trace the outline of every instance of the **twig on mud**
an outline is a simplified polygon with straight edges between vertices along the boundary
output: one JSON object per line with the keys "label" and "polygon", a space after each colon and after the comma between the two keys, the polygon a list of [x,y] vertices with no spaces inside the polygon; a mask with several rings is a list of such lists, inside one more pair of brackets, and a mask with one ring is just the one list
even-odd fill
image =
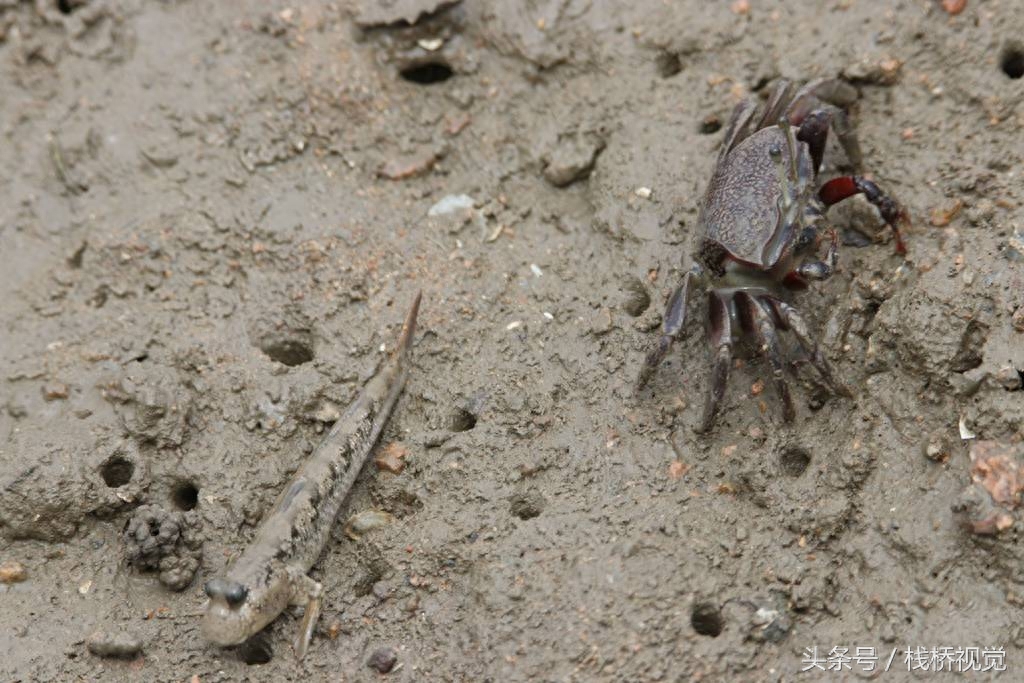
{"label": "twig on mud", "polygon": [[75,195],[79,195],[88,189],[86,185],[74,179],[64,159],[63,151],[61,147],[56,133],[51,133],[50,138],[50,153],[58,178],[68,191]]}

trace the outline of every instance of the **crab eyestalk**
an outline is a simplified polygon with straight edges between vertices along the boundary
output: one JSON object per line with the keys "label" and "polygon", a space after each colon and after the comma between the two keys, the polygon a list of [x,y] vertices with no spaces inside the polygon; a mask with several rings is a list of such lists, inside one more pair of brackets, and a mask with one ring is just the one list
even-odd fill
{"label": "crab eyestalk", "polygon": [[776,144],[772,144],[769,149],[769,155],[775,166],[779,185],[782,190],[779,200],[780,204],[780,214],[785,214],[792,203],[792,198],[789,189],[792,185],[791,181],[787,176],[785,165],[783,160],[781,148]]}
{"label": "crab eyestalk", "polygon": [[793,127],[790,122],[786,117],[782,117],[779,121],[778,125],[780,129],[785,135],[789,160],[789,177],[792,183],[796,185],[799,179],[797,142]]}

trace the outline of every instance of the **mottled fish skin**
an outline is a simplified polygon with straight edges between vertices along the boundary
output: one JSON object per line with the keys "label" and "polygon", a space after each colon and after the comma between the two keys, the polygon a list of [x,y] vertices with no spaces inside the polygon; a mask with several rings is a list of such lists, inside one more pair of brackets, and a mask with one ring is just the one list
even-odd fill
{"label": "mottled fish skin", "polygon": [[405,383],[420,300],[418,294],[406,321],[396,350],[334,425],[327,436],[284,488],[247,548],[227,571],[225,577],[207,582],[206,591],[209,597],[202,625],[203,637],[219,646],[237,645],[263,629],[291,604],[304,604],[320,587],[306,575],[323,551],[340,508],[368,457]]}

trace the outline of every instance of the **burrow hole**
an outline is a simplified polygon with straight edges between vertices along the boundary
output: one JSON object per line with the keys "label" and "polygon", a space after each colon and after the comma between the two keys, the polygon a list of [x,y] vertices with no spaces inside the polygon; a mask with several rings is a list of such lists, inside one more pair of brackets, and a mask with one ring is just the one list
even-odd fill
{"label": "burrow hole", "polygon": [[1000,60],[1000,65],[1001,69],[1005,75],[1012,79],[1019,79],[1024,77],[1024,47],[1018,44],[1014,44],[1006,47],[1003,51]]}
{"label": "burrow hole", "polygon": [[238,653],[241,660],[248,665],[261,665],[269,663],[273,656],[272,649],[267,638],[261,634],[254,636],[243,643],[238,648]]}
{"label": "burrow hole", "polygon": [[126,458],[120,455],[115,455],[103,463],[100,468],[100,474],[107,486],[111,488],[117,488],[125,485],[129,483],[134,473],[134,464]]}
{"label": "burrow hole", "polygon": [[301,365],[312,361],[314,357],[313,345],[310,339],[300,335],[288,336],[269,335],[262,340],[259,345],[260,350],[273,360],[291,367]]}
{"label": "burrow hole", "polygon": [[545,506],[545,500],[540,494],[532,492],[514,495],[510,502],[510,510],[513,515],[521,520],[528,520],[538,517],[542,513]]}
{"label": "burrow hole", "polygon": [[805,472],[809,465],[811,460],[811,454],[804,449],[797,447],[792,447],[784,450],[780,456],[780,468],[785,475],[792,477],[799,477]]}
{"label": "burrow hole", "polygon": [[191,511],[197,507],[199,498],[199,489],[195,484],[189,481],[181,481],[176,483],[171,492],[171,499],[174,506],[178,509],[184,511]]}
{"label": "burrow hole", "polygon": [[57,0],[56,5],[59,12],[66,15],[71,14],[79,5],[84,3],[80,0]]}
{"label": "burrow hole", "polygon": [[430,85],[446,81],[454,75],[454,73],[450,66],[442,62],[434,61],[407,67],[400,71],[401,78],[409,82],[422,85]]}
{"label": "burrow hole", "polygon": [[699,602],[694,605],[691,612],[691,625],[698,634],[713,637],[718,637],[721,633],[724,627],[724,621],[720,610],[715,604],[708,602]]}
{"label": "burrow hole", "polygon": [[702,135],[709,135],[718,132],[722,126],[720,119],[717,115],[709,115],[703,119],[698,127],[698,133]]}
{"label": "burrow hole", "polygon": [[471,430],[476,426],[477,421],[477,417],[469,411],[462,408],[456,408],[452,413],[449,419],[449,427],[452,432],[463,432]]}
{"label": "burrow hole", "polygon": [[683,64],[679,54],[671,51],[662,51],[657,58],[656,63],[658,74],[663,78],[669,78],[678,74],[683,70]]}

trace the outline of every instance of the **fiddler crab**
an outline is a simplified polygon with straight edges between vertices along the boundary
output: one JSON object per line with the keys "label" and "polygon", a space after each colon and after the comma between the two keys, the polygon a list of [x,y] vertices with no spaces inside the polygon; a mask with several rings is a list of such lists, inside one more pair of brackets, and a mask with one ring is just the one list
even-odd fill
{"label": "fiddler crab", "polygon": [[[795,418],[794,403],[786,380],[777,330],[790,331],[830,390],[837,395],[853,396],[848,388],[834,378],[832,369],[811,333],[807,321],[788,301],[790,292],[807,288],[809,281],[829,279],[835,271],[838,257],[838,235],[825,218],[829,206],[860,193],[877,209],[894,234],[897,254],[907,253],[898,226],[909,222],[906,212],[871,181],[859,175],[840,176],[818,185],[829,129],[834,129],[856,172],[861,171],[861,151],[846,110],[858,97],[853,86],[838,80],[816,80],[799,89],[784,79],[773,88],[761,113],[752,98],[739,103],[732,114],[700,212],[699,225],[703,234],[693,258],[694,264],[670,298],[664,314],[662,336],[646,358],[638,379],[638,389],[646,384],[683,330],[691,297],[698,287],[708,291],[707,335],[713,359],[711,391],[697,432],[710,431],[726,390],[734,345],[741,334],[752,340],[771,368],[773,385],[781,401],[785,422]],[[824,259],[817,256],[823,234],[828,237]]]}

